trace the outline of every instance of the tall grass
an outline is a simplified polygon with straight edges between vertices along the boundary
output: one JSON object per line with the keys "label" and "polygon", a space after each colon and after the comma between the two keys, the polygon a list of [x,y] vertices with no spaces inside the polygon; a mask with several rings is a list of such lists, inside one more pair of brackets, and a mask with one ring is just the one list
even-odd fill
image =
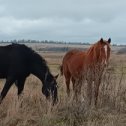
{"label": "tall grass", "polygon": [[[124,63],[123,65],[121,62],[119,70],[115,69],[116,68],[113,62],[111,62],[109,67],[105,72],[102,79],[102,84],[101,82],[98,100],[98,106],[97,108],[90,106],[87,105],[86,88],[86,83],[83,83],[82,92],[83,101],[81,101],[77,103],[76,102],[72,100],[72,96],[69,98],[67,97],[66,92],[65,85],[62,77],[58,77],[59,90],[58,88],[59,94],[59,101],[57,105],[53,106],[51,106],[50,102],[48,102],[42,94],[41,91],[41,87],[42,87],[41,83],[38,79],[33,76],[31,76],[27,79],[24,91],[20,99],[18,99],[17,94],[17,90],[15,86],[13,86],[0,106],[0,126],[125,126],[126,124],[126,85],[125,87],[126,81],[126,75],[124,67]],[[0,90],[2,89],[3,85],[1,80],[0,85]]]}

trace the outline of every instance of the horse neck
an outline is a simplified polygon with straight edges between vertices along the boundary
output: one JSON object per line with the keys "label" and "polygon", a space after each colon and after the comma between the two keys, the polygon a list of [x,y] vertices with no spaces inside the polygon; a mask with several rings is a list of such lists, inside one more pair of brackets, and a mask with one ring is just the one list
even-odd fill
{"label": "horse neck", "polygon": [[51,74],[48,66],[47,65],[46,61],[39,55],[37,53],[33,52],[30,53],[30,59],[29,57],[30,62],[29,60],[30,64],[29,69],[32,75],[33,74],[34,75],[41,80],[43,84],[45,84],[45,80],[47,80],[44,78],[49,78],[47,77],[51,76]]}
{"label": "horse neck", "polygon": [[86,60],[89,65],[93,65],[94,63],[94,65],[101,62],[102,58],[101,60],[102,57],[100,57],[101,53],[100,55],[100,50],[98,50],[96,44],[95,44],[91,47],[90,47],[86,54]]}
{"label": "horse neck", "polygon": [[38,66],[34,68],[33,68],[31,73],[41,80],[43,84],[43,86],[48,79],[49,78],[53,77],[52,76],[49,70],[48,66],[45,65],[40,67]]}

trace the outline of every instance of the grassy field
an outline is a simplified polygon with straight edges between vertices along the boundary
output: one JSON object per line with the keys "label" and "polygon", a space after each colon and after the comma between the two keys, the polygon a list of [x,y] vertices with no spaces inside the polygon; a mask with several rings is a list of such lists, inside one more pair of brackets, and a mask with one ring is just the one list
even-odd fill
{"label": "grassy field", "polygon": [[[72,94],[69,99],[66,94],[66,86],[64,82],[64,77],[60,76],[57,81],[58,83],[59,102],[56,106],[52,107],[50,103],[45,98],[41,92],[42,83],[36,77],[32,75],[27,78],[24,91],[21,98],[18,100],[17,94],[17,90],[15,85],[12,86],[6,97],[3,102],[0,106],[0,126],[126,126],[126,55],[118,55],[112,52],[111,56],[110,63],[105,75],[103,76],[102,83],[100,86],[100,92],[98,102],[98,107],[96,108],[92,106],[87,106],[86,93],[86,84],[83,84],[82,95],[84,99],[81,103],[76,104],[72,99]],[[38,52],[46,59],[52,73],[55,75],[60,72],[59,70],[59,66],[65,53],[45,52]],[[0,90],[1,92],[5,80],[0,80]],[[72,92],[72,85],[71,90]]]}

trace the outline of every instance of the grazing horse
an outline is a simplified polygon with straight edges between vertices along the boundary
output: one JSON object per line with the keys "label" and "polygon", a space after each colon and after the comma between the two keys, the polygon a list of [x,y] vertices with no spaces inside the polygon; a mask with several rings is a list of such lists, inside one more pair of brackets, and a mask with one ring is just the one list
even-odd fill
{"label": "grazing horse", "polygon": [[[92,82],[94,82],[94,86],[95,100],[95,104],[96,106],[98,97],[99,89],[99,88],[101,81],[102,74],[106,65],[107,65],[110,55],[110,44],[111,40],[110,38],[106,41],[101,38],[101,39],[90,47],[87,51],[73,50],[67,52],[63,59],[61,67],[61,72],[62,76],[64,73],[66,84],[68,97],[70,93],[70,80],[72,81],[73,85],[74,97],[77,98],[81,91],[82,82],[82,78],[86,78],[85,79],[87,82],[87,89],[89,100],[89,104],[91,104],[92,96]],[[80,83],[77,83],[78,82]]]}
{"label": "grazing horse", "polygon": [[4,46],[0,46],[0,78],[5,78],[6,80],[5,84],[2,91],[0,95],[0,104],[4,98],[9,90],[13,83],[15,83],[18,89],[18,96],[21,94],[24,88],[25,81],[27,77],[31,74],[32,74],[39,78],[43,84],[42,89],[42,93],[47,97],[45,98],[50,98],[51,95],[53,103],[54,104],[56,103],[58,99],[57,92],[57,85],[56,81],[57,75],[56,78],[51,74],[46,62],[42,57],[30,48],[25,45],[21,44],[9,44],[11,45]]}

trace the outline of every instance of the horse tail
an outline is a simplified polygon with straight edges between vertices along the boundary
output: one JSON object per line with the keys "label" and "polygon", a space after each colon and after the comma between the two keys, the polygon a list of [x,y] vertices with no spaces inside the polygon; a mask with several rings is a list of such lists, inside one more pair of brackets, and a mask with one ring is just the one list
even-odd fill
{"label": "horse tail", "polygon": [[60,72],[62,76],[63,74],[63,65],[60,66]]}

